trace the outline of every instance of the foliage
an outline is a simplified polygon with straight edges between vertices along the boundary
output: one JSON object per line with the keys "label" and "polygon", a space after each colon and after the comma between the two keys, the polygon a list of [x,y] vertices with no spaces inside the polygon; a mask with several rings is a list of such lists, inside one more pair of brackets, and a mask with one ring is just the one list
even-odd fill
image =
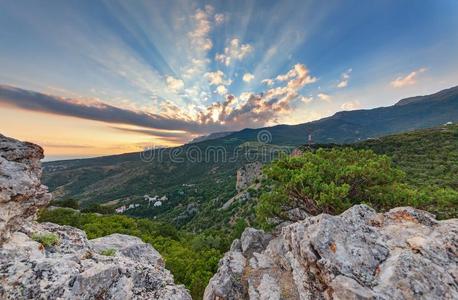
{"label": "foliage", "polygon": [[78,210],[79,208],[79,202],[75,199],[71,198],[67,198],[65,199],[52,201],[51,205],[54,206],[61,207],[70,208]]}
{"label": "foliage", "polygon": [[101,206],[103,205],[93,203],[87,207],[81,210],[81,212],[86,213],[91,213],[108,214],[112,214],[115,212],[114,208],[107,206]]}
{"label": "foliage", "polygon": [[115,256],[116,252],[116,249],[110,248],[106,249],[103,249],[100,253],[101,255],[108,256]]}
{"label": "foliage", "polygon": [[264,172],[267,177],[267,184],[271,189],[262,194],[257,209],[258,218],[262,223],[267,224],[269,218],[276,217],[283,220],[288,220],[287,211],[294,208],[300,208],[313,215],[324,213],[337,214],[356,204],[365,203],[378,210],[384,210],[398,206],[409,205],[421,208],[431,204],[431,198],[424,193],[410,187],[405,182],[405,173],[393,165],[389,157],[382,155],[378,155],[369,150],[356,150],[348,148],[340,149],[319,149],[314,152],[305,152],[302,156],[286,157],[274,162],[265,168]]}
{"label": "foliage", "polygon": [[58,235],[51,233],[34,233],[31,238],[35,241],[36,241],[40,243],[45,247],[49,247],[54,246],[60,243],[60,240]]}
{"label": "foliage", "polygon": [[196,235],[178,230],[167,223],[145,219],[137,219],[121,215],[99,215],[91,213],[79,213],[73,210],[61,208],[63,209],[47,210],[41,212],[39,222],[51,222],[63,225],[68,225],[79,228],[85,231],[89,239],[93,239],[115,233],[127,234],[139,237],[145,242],[149,243],[164,256],[167,268],[173,273],[176,282],[183,284],[189,289],[194,299],[201,299],[205,288],[212,275],[216,272],[219,260],[228,248],[234,236],[220,231],[210,230]]}

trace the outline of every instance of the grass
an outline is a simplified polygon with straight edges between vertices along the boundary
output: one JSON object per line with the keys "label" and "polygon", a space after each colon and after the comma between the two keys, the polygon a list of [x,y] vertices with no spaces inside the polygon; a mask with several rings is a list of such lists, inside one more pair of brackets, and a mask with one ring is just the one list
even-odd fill
{"label": "grass", "polygon": [[49,233],[36,233],[32,235],[32,239],[37,242],[41,243],[44,247],[51,247],[59,244],[60,243],[60,239],[58,235],[57,234]]}
{"label": "grass", "polygon": [[108,248],[103,250],[99,253],[102,255],[107,256],[115,256],[116,252],[116,250],[112,248]]}

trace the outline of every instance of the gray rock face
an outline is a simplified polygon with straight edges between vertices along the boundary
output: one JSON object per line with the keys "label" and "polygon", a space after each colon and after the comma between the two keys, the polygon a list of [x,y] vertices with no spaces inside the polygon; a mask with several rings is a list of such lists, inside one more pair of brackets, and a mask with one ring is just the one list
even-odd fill
{"label": "gray rock face", "polygon": [[[50,223],[39,224],[32,221],[38,209],[48,204],[51,198],[46,189],[40,182],[41,171],[39,160],[44,156],[41,148],[33,144],[20,142],[0,135],[0,295],[0,299],[157,299],[191,299],[187,290],[182,286],[175,285],[171,273],[165,269],[161,256],[151,245],[144,243],[139,239],[131,236],[116,234],[89,241],[83,231],[69,226],[61,226]],[[50,241],[45,243],[44,237]]]}
{"label": "gray rock face", "polygon": [[[39,224],[33,223],[25,227],[19,232],[15,232],[0,251],[0,299],[174,299],[178,300],[191,298],[185,288],[174,284],[172,275],[164,268],[164,264],[160,255],[151,245],[143,243],[139,238],[125,235],[116,234],[88,241],[84,232],[75,228],[48,223]],[[30,238],[35,234],[52,234],[58,237],[58,245],[46,247]],[[107,250],[111,250],[110,256],[102,254]]]}
{"label": "gray rock face", "polygon": [[[430,213],[407,207],[397,208],[383,214],[378,214],[367,206],[355,206],[338,216],[332,216],[324,214],[285,226],[275,238],[266,237],[267,245],[256,241],[265,233],[250,228],[243,233],[240,241],[236,241],[220,263],[220,268],[210,282],[206,290],[204,299],[210,300],[221,299],[458,299],[458,220],[437,221]],[[227,268],[235,264],[240,268]]]}
{"label": "gray rock face", "polygon": [[18,229],[27,220],[33,219],[38,209],[47,205],[51,199],[51,195],[47,192],[47,188],[41,184],[40,180],[41,176],[41,166],[40,161],[43,157],[43,151],[41,147],[30,143],[24,143],[4,136],[0,134],[0,245],[10,237],[11,233]]}
{"label": "gray rock face", "polygon": [[254,162],[249,164],[248,164],[237,170],[236,183],[236,188],[238,192],[240,192],[245,189],[247,188],[255,182],[255,180],[261,176],[262,172],[262,163],[258,162]]}

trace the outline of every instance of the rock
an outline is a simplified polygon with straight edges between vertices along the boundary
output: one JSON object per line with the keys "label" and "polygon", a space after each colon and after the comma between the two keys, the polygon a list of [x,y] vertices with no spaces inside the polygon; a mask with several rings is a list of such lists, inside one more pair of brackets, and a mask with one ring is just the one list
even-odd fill
{"label": "rock", "polygon": [[242,253],[246,256],[250,256],[254,252],[261,252],[265,248],[272,237],[270,234],[266,234],[264,231],[251,228],[246,228],[241,236],[241,247]]}
{"label": "rock", "polygon": [[254,162],[254,163],[247,164],[241,168],[237,170],[236,183],[236,188],[238,192],[240,192],[247,188],[254,183],[256,179],[257,179],[261,176],[262,172],[262,163],[258,162]]}
{"label": "rock", "polygon": [[[21,232],[16,232],[0,251],[0,299],[178,299],[191,299],[185,288],[174,284],[172,275],[164,267],[162,259],[157,251],[151,245],[143,243],[139,238],[124,235],[116,234],[93,240],[88,241],[84,232],[75,228],[48,223],[38,224],[34,223],[26,228]],[[59,241],[58,245],[45,247],[38,242],[31,240],[31,236],[37,233],[58,235]],[[115,249],[113,256],[106,256],[102,254],[102,250]]]}
{"label": "rock", "polygon": [[[356,205],[338,216],[324,214],[306,219],[283,227],[275,237],[259,242],[264,233],[253,229],[247,229],[242,235],[241,241],[237,242],[225,256],[219,270],[210,281],[205,293],[205,300],[224,299],[458,299],[458,219],[438,221],[429,213],[409,207],[402,207],[378,214],[366,205]],[[243,270],[238,269],[237,273],[228,271],[226,266],[245,260]]]}
{"label": "rock", "polygon": [[206,289],[204,295],[204,299],[214,299],[237,300],[246,298],[246,292],[242,282],[242,276],[246,266],[246,259],[241,252],[234,251],[226,253],[219,263],[218,273],[214,275]]}
{"label": "rock", "polygon": [[187,290],[182,286],[174,284],[173,278],[169,271],[165,269],[163,260],[159,254],[151,245],[144,243],[138,238],[126,235],[116,234],[89,241],[83,231],[69,226],[62,226],[50,223],[39,224],[33,221],[38,209],[47,205],[52,198],[45,187],[40,183],[40,160],[43,156],[43,150],[38,146],[28,143],[23,143],[0,135],[0,283],[0,299],[174,299],[178,300],[191,298]]}
{"label": "rock", "polygon": [[33,219],[38,209],[47,205],[51,199],[51,195],[47,192],[47,188],[41,184],[40,180],[41,176],[41,168],[40,161],[43,157],[43,151],[41,147],[30,143],[25,143],[0,135],[0,246],[27,220]]}

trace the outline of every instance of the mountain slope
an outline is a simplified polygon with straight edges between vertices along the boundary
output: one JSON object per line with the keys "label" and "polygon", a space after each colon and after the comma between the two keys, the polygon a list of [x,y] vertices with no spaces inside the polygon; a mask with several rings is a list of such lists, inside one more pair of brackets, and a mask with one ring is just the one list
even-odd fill
{"label": "mountain slope", "polygon": [[226,138],[236,138],[242,140],[255,140],[258,133],[262,130],[268,130],[272,136],[272,144],[280,144],[297,145],[306,143],[310,133],[314,142],[319,143],[349,143],[390,134],[424,128],[428,128],[441,125],[450,121],[458,122],[458,86],[430,95],[405,99],[392,106],[370,109],[339,112],[332,116],[308,123],[293,125],[280,125],[268,128],[254,129],[247,129],[231,134]]}

